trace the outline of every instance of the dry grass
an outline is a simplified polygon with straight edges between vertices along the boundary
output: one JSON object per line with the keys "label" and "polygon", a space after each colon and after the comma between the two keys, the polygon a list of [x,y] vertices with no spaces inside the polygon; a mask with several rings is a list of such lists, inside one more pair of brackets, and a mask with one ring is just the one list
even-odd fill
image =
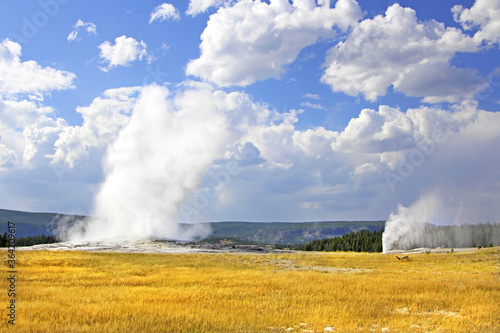
{"label": "dry grass", "polygon": [[[410,255],[412,261],[400,262],[392,255],[343,253],[339,254],[310,253],[298,254],[131,254],[72,252],[18,251],[17,311],[16,332],[280,332],[322,332],[326,329],[338,332],[378,331],[403,332],[500,332],[500,248],[467,253]],[[8,305],[7,292],[0,292],[0,304]],[[1,331],[8,331],[6,316],[2,316]],[[3,276],[7,276],[6,251],[2,251],[4,265]],[[2,277],[2,288],[7,291],[7,280]]]}

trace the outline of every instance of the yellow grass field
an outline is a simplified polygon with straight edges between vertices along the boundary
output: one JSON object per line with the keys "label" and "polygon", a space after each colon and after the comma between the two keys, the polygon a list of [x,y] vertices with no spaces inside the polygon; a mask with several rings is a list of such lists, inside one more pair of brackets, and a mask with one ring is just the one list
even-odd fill
{"label": "yellow grass field", "polygon": [[212,254],[137,254],[58,251],[17,251],[16,310],[16,327],[7,324],[8,288],[7,250],[2,251],[3,264],[0,303],[3,309],[1,332],[187,332],[491,332],[500,332],[500,247],[472,252],[410,255],[410,261],[398,261],[394,255],[346,253]]}

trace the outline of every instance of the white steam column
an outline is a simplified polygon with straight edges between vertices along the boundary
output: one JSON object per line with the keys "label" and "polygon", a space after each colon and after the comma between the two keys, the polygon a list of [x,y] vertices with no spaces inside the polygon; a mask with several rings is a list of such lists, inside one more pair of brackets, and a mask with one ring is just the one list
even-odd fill
{"label": "white steam column", "polygon": [[[226,118],[213,103],[188,103],[189,96],[183,96],[185,99],[182,108],[176,110],[172,101],[168,99],[169,92],[166,87],[152,85],[144,88],[128,124],[120,133],[118,138],[110,147],[105,158],[104,165],[105,180],[95,198],[93,215],[97,218],[87,221],[86,225],[74,227],[70,234],[70,239],[76,240],[127,239],[135,239],[155,236],[176,239],[190,239],[196,236],[202,236],[211,232],[196,225],[189,229],[181,228],[176,216],[180,207],[188,194],[199,186],[206,171],[218,156],[227,135]],[[203,105],[204,109],[197,108],[193,105]]]}

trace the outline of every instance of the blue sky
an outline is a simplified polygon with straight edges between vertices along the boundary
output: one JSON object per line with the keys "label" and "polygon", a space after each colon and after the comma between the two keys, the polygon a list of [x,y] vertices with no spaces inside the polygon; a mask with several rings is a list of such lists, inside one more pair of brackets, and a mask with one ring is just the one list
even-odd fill
{"label": "blue sky", "polygon": [[[500,187],[498,147],[500,140],[500,0],[392,1],[345,0],[335,1],[287,0],[261,1],[106,1],[42,0],[38,1],[4,1],[0,3],[0,182],[1,208],[100,215],[97,202],[105,184],[121,167],[108,162],[118,154],[109,150],[124,129],[131,126],[130,116],[142,108],[136,102],[158,94],[147,91],[162,87],[174,113],[191,108],[197,109],[190,124],[181,130],[176,147],[191,147],[202,125],[215,130],[199,142],[210,141],[209,156],[190,173],[167,181],[163,176],[176,170],[153,170],[143,183],[164,184],[161,191],[172,192],[171,183],[181,184],[182,194],[175,198],[163,198],[176,209],[167,213],[157,207],[160,213],[185,222],[230,220],[281,221],[384,219],[401,204],[407,206],[436,193],[454,197],[442,205],[467,211],[467,219],[493,219],[498,213]],[[183,161],[207,152],[206,147],[199,151],[184,149],[185,156],[161,142],[167,137],[142,142],[153,153]],[[237,163],[239,171],[215,182],[209,177],[233,164]],[[157,126],[161,123],[137,116],[138,127]],[[156,163],[145,153],[143,159],[130,157],[127,163]],[[203,125],[198,123],[212,104],[216,111]],[[152,195],[146,184],[137,195]],[[192,182],[187,185],[182,180],[192,176]],[[187,161],[183,168],[192,170]]]}

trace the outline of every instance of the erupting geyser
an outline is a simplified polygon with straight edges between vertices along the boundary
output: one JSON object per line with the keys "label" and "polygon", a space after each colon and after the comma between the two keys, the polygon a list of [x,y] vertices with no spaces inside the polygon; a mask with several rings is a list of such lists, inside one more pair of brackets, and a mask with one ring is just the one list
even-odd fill
{"label": "erupting geyser", "polygon": [[435,190],[424,195],[410,207],[399,206],[397,212],[391,214],[386,223],[383,235],[383,253],[394,249],[405,250],[424,247],[428,248],[443,247],[466,247],[485,246],[491,244],[500,246],[500,224],[490,224],[489,222],[498,222],[495,218],[499,216],[498,209],[493,206],[483,207],[479,201],[481,197],[474,198],[474,192],[454,192],[448,188],[446,194],[442,191]]}
{"label": "erupting geyser", "polygon": [[117,139],[109,148],[104,161],[105,180],[95,198],[93,216],[82,225],[75,225],[66,234],[71,240],[124,239],[143,238],[153,236],[177,239],[191,239],[196,236],[205,236],[211,231],[194,224],[189,228],[180,225],[176,218],[180,206],[188,195],[199,186],[206,170],[210,167],[219,153],[227,135],[226,116],[212,103],[196,103],[203,106],[202,111],[191,103],[188,97],[180,97],[181,101],[180,106],[168,98],[169,92],[166,87],[153,85],[144,88],[128,124],[120,133]]}

